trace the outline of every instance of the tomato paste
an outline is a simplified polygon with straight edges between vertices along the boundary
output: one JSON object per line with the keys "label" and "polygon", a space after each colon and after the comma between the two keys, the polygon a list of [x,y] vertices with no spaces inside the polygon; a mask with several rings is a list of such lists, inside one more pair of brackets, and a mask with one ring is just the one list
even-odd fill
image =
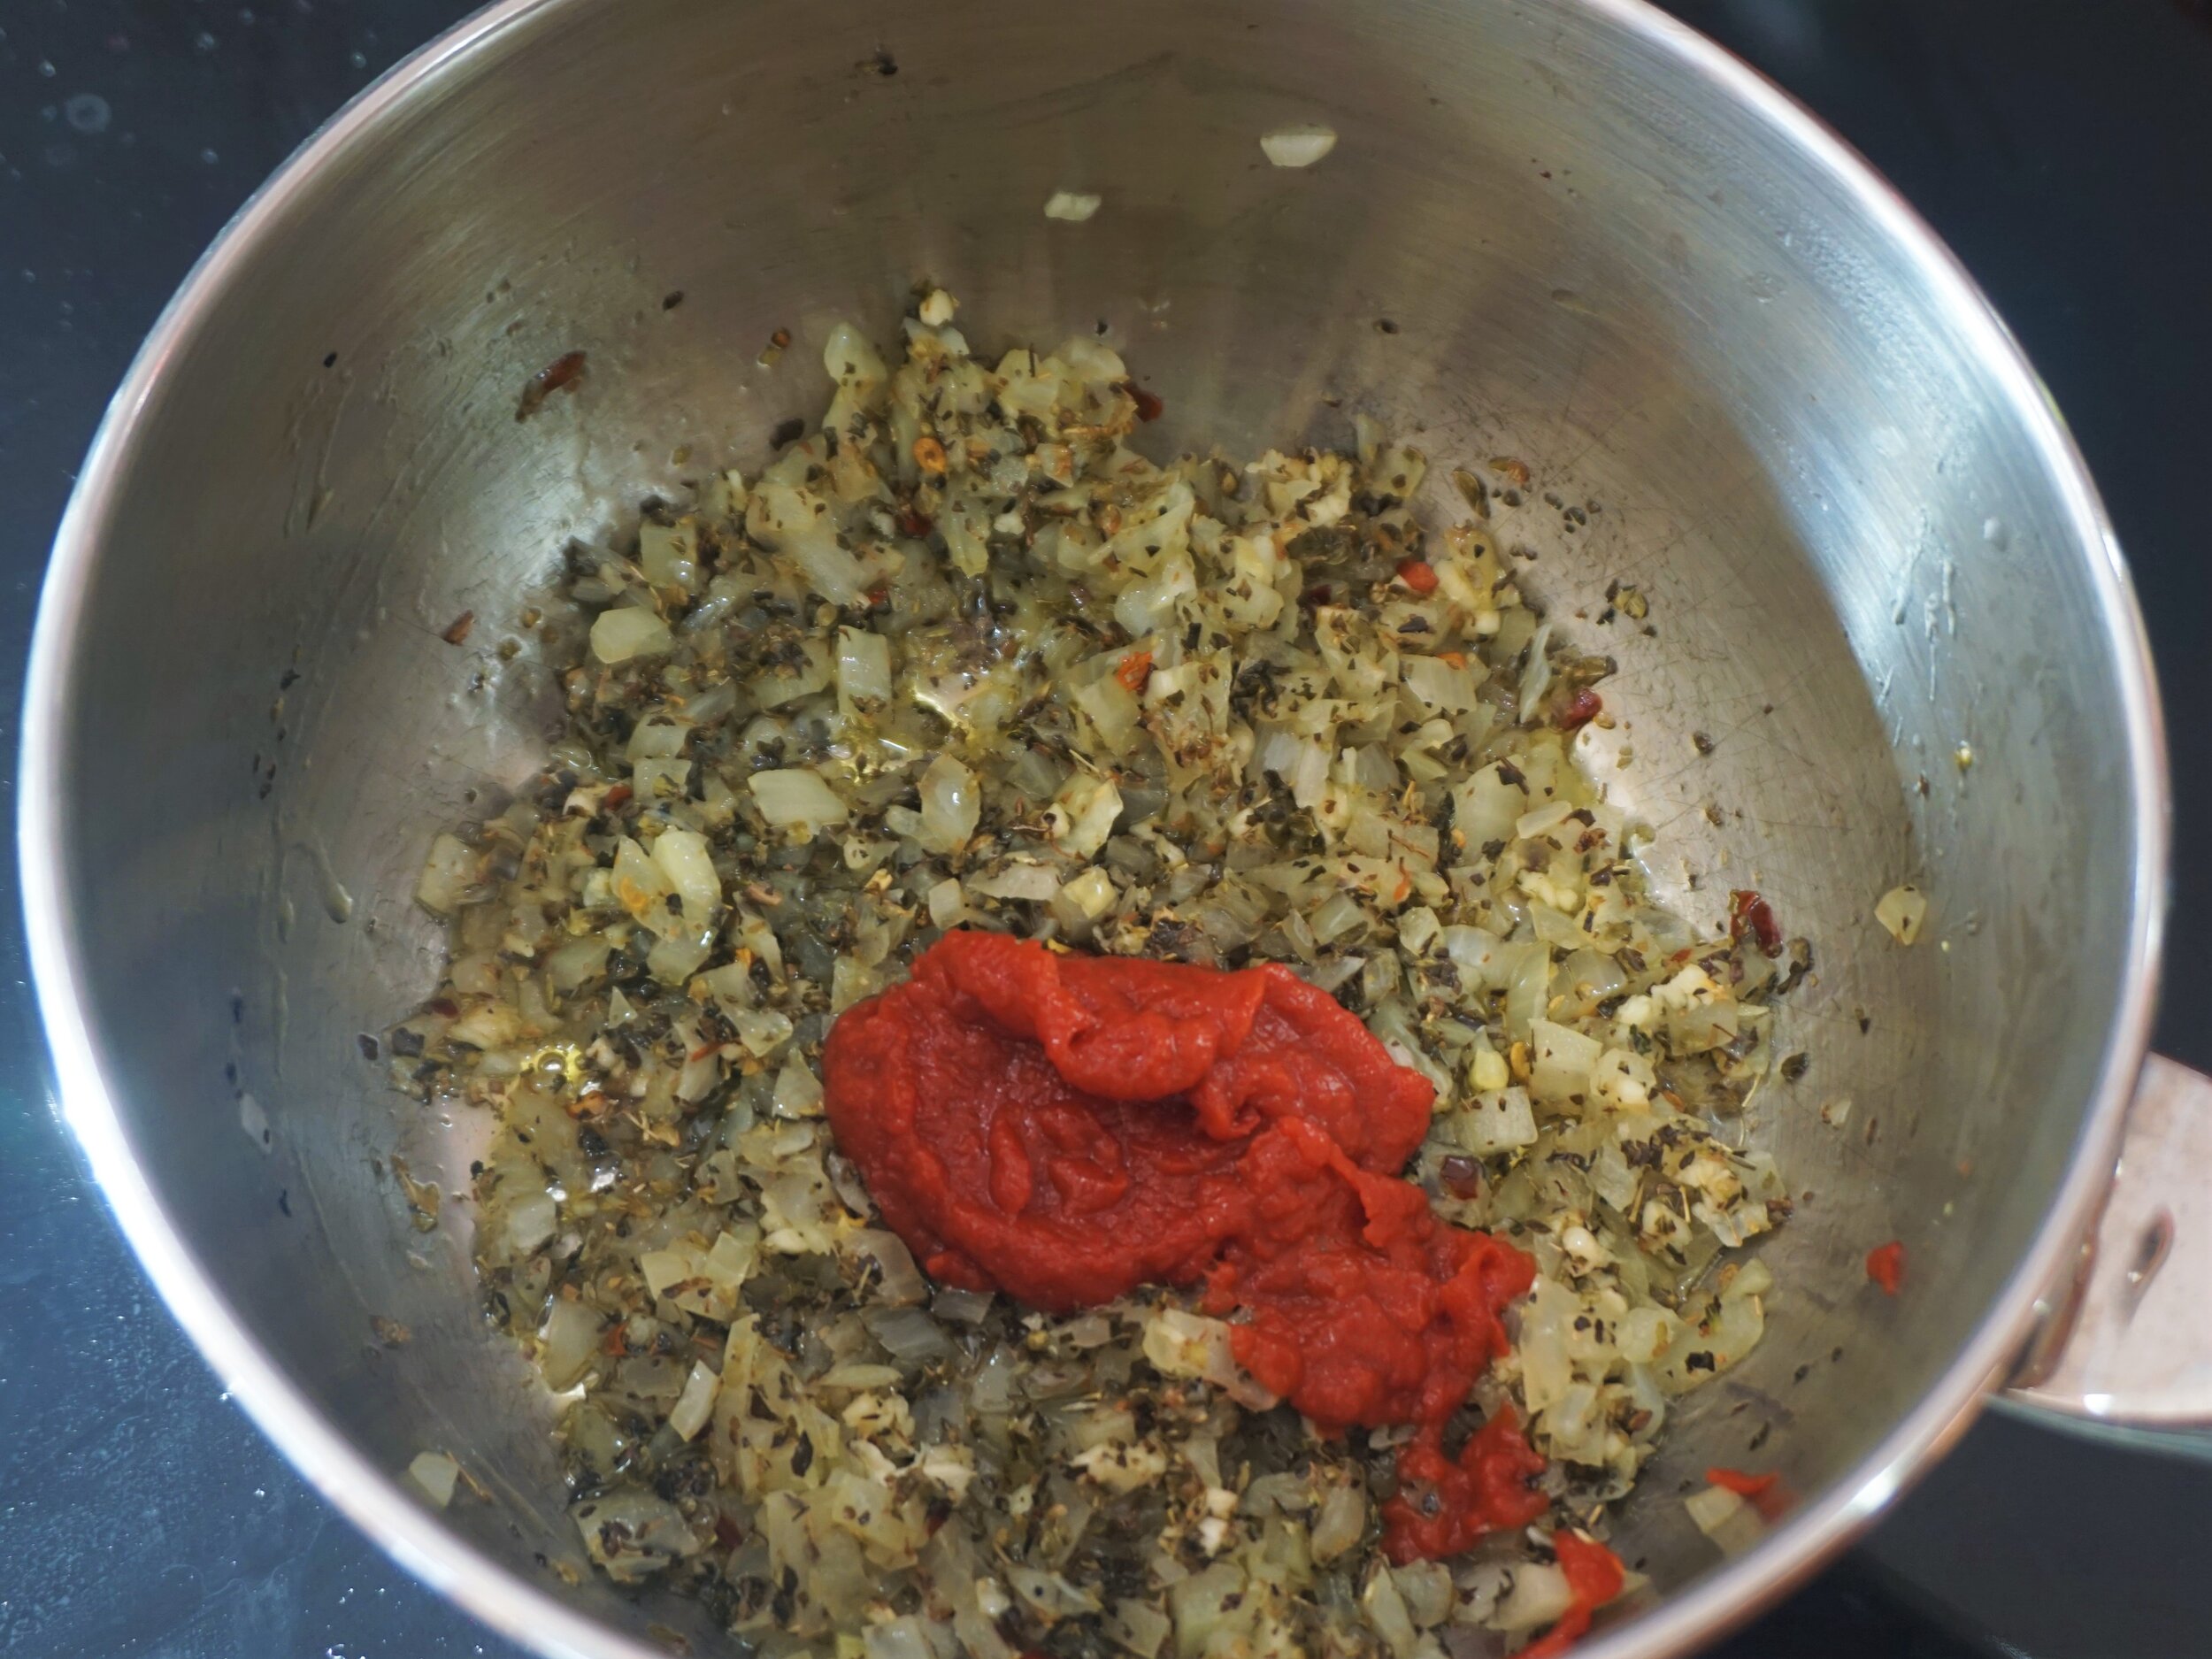
{"label": "tomato paste", "polygon": [[1543,1467],[1509,1412],[1497,1413],[1454,1460],[1443,1452],[1443,1424],[1506,1342],[1499,1314],[1533,1283],[1533,1261],[1500,1238],[1442,1224],[1400,1171],[1426,1134],[1433,1091],[1331,997],[1277,964],[1232,972],[1141,959],[1061,954],[1002,935],[956,930],[918,957],[909,982],[848,1010],[833,1028],[824,1055],[826,1113],[885,1217],[935,1278],[1060,1312],[1109,1301],[1146,1283],[1200,1286],[1209,1312],[1233,1316],[1233,1351],[1240,1364],[1324,1430],[1417,1423],[1424,1432],[1402,1453],[1402,1494],[1388,1515],[1387,1548],[1399,1561],[1458,1551],[1486,1532],[1532,1520],[1546,1506],[1529,1484]]}
{"label": "tomato paste", "polygon": [[1609,1548],[1562,1527],[1555,1536],[1554,1548],[1571,1598],[1569,1608],[1547,1635],[1522,1649],[1517,1659],[1559,1659],[1589,1629],[1594,1610],[1617,1596],[1624,1586],[1625,1574],[1622,1563]]}

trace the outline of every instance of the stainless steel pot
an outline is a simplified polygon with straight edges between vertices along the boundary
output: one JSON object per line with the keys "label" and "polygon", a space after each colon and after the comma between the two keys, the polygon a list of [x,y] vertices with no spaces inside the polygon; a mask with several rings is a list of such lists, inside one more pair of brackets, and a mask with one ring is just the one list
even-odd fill
{"label": "stainless steel pot", "polygon": [[[29,678],[19,832],[32,951],[68,1116],[159,1290],[243,1404],[330,1499],[416,1573],[545,1655],[646,1655],[649,1620],[713,1641],[694,1613],[547,1570],[576,1556],[545,1435],[549,1405],[474,1310],[465,1207],[411,1232],[394,1164],[461,1194],[482,1123],[429,1118],[388,1090],[357,1047],[434,986],[440,939],[408,896],[432,830],[482,810],[533,770],[553,718],[538,664],[500,649],[567,536],[618,526],[644,494],[720,458],[757,458],[780,419],[818,406],[820,336],[846,316],[887,333],[908,285],[927,273],[962,294],[983,344],[1103,326],[1166,400],[1163,442],[1341,440],[1356,408],[1415,428],[1440,459],[1522,458],[1535,480],[1499,525],[1574,636],[1619,658],[1597,764],[1659,831],[1658,875],[1678,905],[1709,924],[1730,886],[1761,887],[1819,955],[1782,1028],[1809,1066],[1755,1115],[1803,1196],[1768,1256],[1782,1283],[1758,1354],[1692,1404],[1620,1527],[1659,1589],[1589,1648],[1609,1658],[1680,1653],[1808,1571],[1939,1451],[2070,1298],[2118,1154],[2153,995],[2166,821],[2154,690],[2120,557],[2080,460],[1997,319],[1913,215],[1837,141],[1739,64],[1635,0],[903,5],[883,0],[510,0],[467,23],[368,90],[257,196],[196,272],[145,347],[93,449],[55,551]],[[2173,1191],[2185,1141],[2208,1149],[2201,1083],[2156,1064],[2071,1347],[2047,1341],[2037,1399],[2094,1419],[2201,1420],[2208,1217]],[[1676,1502],[1686,1472],[1752,1460],[1780,1468],[1804,1502],[1747,1557],[1719,1564]],[[395,1477],[420,1449],[449,1449],[492,1495],[432,1514]],[[1906,879],[1933,895],[1925,937],[1904,949],[1873,924],[1875,897]],[[1309,172],[1267,165],[1262,133],[1317,120],[1342,142]],[[521,423],[516,400],[536,370],[580,349],[585,377]],[[1869,1289],[1863,1252],[1897,1236],[1910,1252],[1902,1296]],[[1617,583],[1648,599],[1647,626],[1601,617]],[[1102,198],[1084,224],[1041,211],[1061,188]]]}

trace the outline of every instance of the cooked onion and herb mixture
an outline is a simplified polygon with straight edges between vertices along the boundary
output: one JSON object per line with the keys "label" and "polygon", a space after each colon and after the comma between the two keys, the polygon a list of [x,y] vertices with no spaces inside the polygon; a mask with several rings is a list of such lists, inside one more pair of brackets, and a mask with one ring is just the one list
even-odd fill
{"label": "cooked onion and herb mixture", "polygon": [[496,1116],[475,1192],[487,1304],[567,1400],[561,1432],[583,1548],[615,1579],[667,1583],[705,1599],[743,1648],[850,1659],[1483,1654],[1561,1652],[1628,1580],[1601,1540],[1679,1395],[1730,1369],[1760,1340],[1767,1271],[1729,1253],[1786,1214],[1780,1179],[1731,1123],[1762,1072],[1783,940],[1763,900],[1736,895],[1729,939],[1702,939],[1647,897],[1634,829],[1575,764],[1606,663],[1567,652],[1517,589],[1481,517],[1437,531],[1410,511],[1425,460],[1360,421],[1356,452],[1146,459],[1134,439],[1159,406],[1099,339],[977,359],[936,291],[921,299],[895,368],[848,326],[824,354],[835,390],[821,425],[749,479],[732,471],[648,515],[633,548],[571,553],[565,738],[523,799],[432,850],[419,896],[453,929],[448,983],[394,1041],[407,1086]]}

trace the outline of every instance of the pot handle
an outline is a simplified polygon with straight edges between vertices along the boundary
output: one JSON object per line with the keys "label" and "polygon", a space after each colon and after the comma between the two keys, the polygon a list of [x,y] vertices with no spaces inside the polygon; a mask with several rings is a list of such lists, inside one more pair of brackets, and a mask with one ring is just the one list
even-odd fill
{"label": "pot handle", "polygon": [[2093,1234],[2084,1243],[2073,1283],[2054,1294],[2052,1311],[2015,1371],[2004,1397],[2081,1428],[2169,1431],[2212,1429],[2212,1077],[2154,1055],[2145,1063],[2129,1112],[2111,1191]]}

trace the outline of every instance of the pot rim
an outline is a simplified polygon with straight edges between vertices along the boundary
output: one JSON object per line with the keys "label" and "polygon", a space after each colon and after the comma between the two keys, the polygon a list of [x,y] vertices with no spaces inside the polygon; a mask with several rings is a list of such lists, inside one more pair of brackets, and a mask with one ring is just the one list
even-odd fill
{"label": "pot rim", "polygon": [[[90,1025],[81,943],[63,900],[69,836],[63,810],[77,636],[114,503],[161,376],[234,275],[347,154],[493,41],[587,0],[498,0],[393,65],[318,131],[249,199],[195,265],[150,333],[102,421],[58,531],[41,596],[24,693],[18,814],[19,855],[29,959],[58,1082],[58,1110],[80,1144],[123,1233],[165,1302],[229,1391],[310,1484],[406,1571],[505,1637],[550,1659],[665,1659],[660,1648],[605,1625],[463,1541],[325,1417],[243,1326],[162,1209],[125,1129]],[[2068,1170],[2033,1242],[1936,1383],[1857,1465],[1748,1550],[1581,1648],[1589,1659],[1664,1659],[1686,1653],[1783,1595],[1838,1551],[1967,1426],[2037,1322],[2046,1290],[2065,1279],[2108,1185],[2128,1102],[2147,1045],[2160,961],[2169,837],[2169,787],[2162,716],[2143,625],[2116,536],[2075,443],[2017,343],[1961,264],[1898,193],[1852,147],[1762,74],[1645,0],[1561,0],[1663,53],[1716,96],[1748,109],[1846,193],[1905,255],[1990,373],[2021,424],[2071,526],[2118,675],[2133,826],[2131,906],[2125,955],[2094,1089]]]}

